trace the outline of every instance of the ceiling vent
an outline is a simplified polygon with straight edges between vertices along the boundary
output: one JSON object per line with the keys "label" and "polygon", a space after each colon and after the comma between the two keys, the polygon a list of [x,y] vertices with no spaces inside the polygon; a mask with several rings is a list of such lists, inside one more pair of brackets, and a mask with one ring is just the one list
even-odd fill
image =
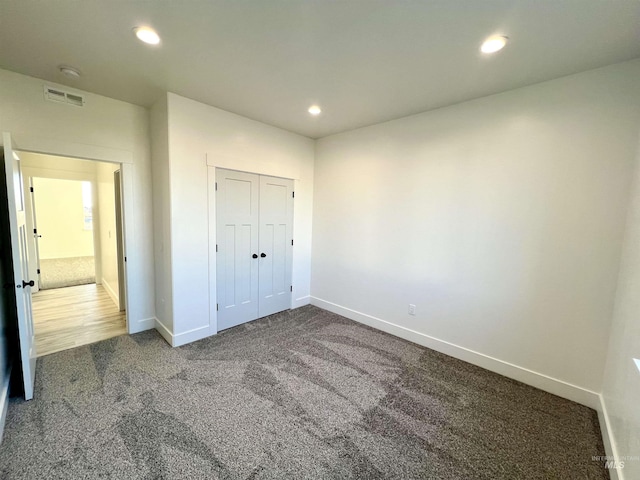
{"label": "ceiling vent", "polygon": [[44,89],[44,93],[45,99],[53,102],[60,103],[64,103],[81,107],[84,106],[84,97],[80,95],[67,92],[56,88],[45,86]]}

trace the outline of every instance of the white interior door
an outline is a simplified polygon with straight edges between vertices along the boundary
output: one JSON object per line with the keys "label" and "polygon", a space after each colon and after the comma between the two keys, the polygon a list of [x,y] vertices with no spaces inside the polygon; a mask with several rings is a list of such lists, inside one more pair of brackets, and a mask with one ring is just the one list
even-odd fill
{"label": "white interior door", "polygon": [[216,173],[216,260],[217,330],[223,330],[262,317],[288,309],[291,305],[292,283],[293,180],[218,169]]}
{"label": "white interior door", "polygon": [[258,273],[259,259],[258,242],[259,196],[259,176],[235,171],[217,170],[216,214],[217,246],[216,266],[218,330],[226,329],[257,318],[258,314]]}
{"label": "white interior door", "polygon": [[3,135],[9,218],[15,291],[17,310],[21,360],[24,383],[25,399],[29,400],[33,398],[35,381],[36,363],[36,356],[31,297],[31,287],[35,283],[28,279],[29,271],[26,218],[23,185],[19,159],[13,150],[10,134],[5,132]]}
{"label": "white interior door", "polygon": [[292,284],[291,280],[292,252],[293,200],[293,181],[276,177],[260,176],[260,198],[259,241],[260,250],[259,269],[259,318],[288,309],[291,305],[291,294]]}

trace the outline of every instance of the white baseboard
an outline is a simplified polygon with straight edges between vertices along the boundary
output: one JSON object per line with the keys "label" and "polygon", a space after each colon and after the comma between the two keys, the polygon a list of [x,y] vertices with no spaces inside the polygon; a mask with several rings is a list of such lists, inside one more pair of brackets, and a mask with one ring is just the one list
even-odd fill
{"label": "white baseboard", "polygon": [[154,329],[156,320],[153,316],[152,318],[143,319],[136,321],[131,321],[128,317],[128,333],[131,334],[139,333],[147,330]]}
{"label": "white baseboard", "polygon": [[181,346],[207,337],[211,336],[210,331],[209,325],[205,325],[188,331],[173,335],[174,340],[173,345],[175,347]]}
{"label": "white baseboard", "polygon": [[120,308],[119,305],[119,298],[109,283],[103,278],[102,279],[102,285],[105,290],[114,302],[117,307]]}
{"label": "white baseboard", "polygon": [[[600,393],[599,397],[600,401],[600,405],[598,409],[598,418],[602,435],[603,442],[605,449],[606,456],[611,459],[619,459],[615,438],[612,431],[604,397]],[[610,468],[608,470],[611,480],[624,480],[623,469]]]}
{"label": "white baseboard", "polygon": [[301,307],[307,305],[311,303],[311,297],[312,296],[308,295],[303,297],[297,298],[292,301],[291,309],[293,309]]}
{"label": "white baseboard", "polygon": [[333,303],[316,297],[311,296],[311,304],[350,319],[412,342],[486,369],[507,377],[597,410],[601,408],[599,394],[572,384],[489,356],[425,334]]}
{"label": "white baseboard", "polygon": [[0,445],[3,438],[7,412],[9,403],[9,387],[11,375],[11,366],[7,371],[5,380],[2,386],[2,390],[0,392]]}
{"label": "white baseboard", "polygon": [[184,332],[178,334],[174,334],[159,320],[155,317],[155,328],[172,347],[177,347],[211,336],[211,331],[209,325],[200,327]]}
{"label": "white baseboard", "polygon": [[173,343],[173,335],[169,329],[157,318],[154,318],[154,324],[155,328],[160,334],[169,344],[169,345],[174,346]]}

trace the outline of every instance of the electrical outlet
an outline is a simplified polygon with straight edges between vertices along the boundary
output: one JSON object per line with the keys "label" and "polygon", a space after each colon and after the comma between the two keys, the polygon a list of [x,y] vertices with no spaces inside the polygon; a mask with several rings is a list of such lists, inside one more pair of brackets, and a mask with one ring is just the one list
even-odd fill
{"label": "electrical outlet", "polygon": [[416,305],[412,304],[409,304],[408,312],[410,316],[411,315],[415,316],[416,314]]}

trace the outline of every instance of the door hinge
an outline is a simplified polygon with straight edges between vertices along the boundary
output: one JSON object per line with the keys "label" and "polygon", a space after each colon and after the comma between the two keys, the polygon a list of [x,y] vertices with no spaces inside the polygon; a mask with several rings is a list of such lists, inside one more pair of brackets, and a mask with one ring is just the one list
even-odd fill
{"label": "door hinge", "polygon": [[292,292],[293,287],[291,285],[290,290]]}
{"label": "door hinge", "polygon": [[218,246],[216,243],[216,252],[218,252]]}
{"label": "door hinge", "polygon": [[34,193],[32,192],[34,192],[34,188],[32,187],[30,187],[30,192]]}
{"label": "door hinge", "polygon": [[126,255],[124,258],[124,262],[127,262],[127,258]]}
{"label": "door hinge", "polygon": [[37,269],[37,274],[39,275],[41,273],[40,269]]}
{"label": "door hinge", "polygon": [[292,198],[295,198],[295,191],[292,191]]}
{"label": "door hinge", "polygon": [[33,233],[36,234],[37,234],[37,229],[34,228]]}
{"label": "door hinge", "polygon": [[219,309],[219,304],[216,304],[216,311],[220,310]]}
{"label": "door hinge", "polygon": [[219,190],[218,189],[218,185],[216,181],[215,183],[215,191]]}
{"label": "door hinge", "polygon": [[293,238],[291,241],[291,244],[293,247],[294,243]]}

